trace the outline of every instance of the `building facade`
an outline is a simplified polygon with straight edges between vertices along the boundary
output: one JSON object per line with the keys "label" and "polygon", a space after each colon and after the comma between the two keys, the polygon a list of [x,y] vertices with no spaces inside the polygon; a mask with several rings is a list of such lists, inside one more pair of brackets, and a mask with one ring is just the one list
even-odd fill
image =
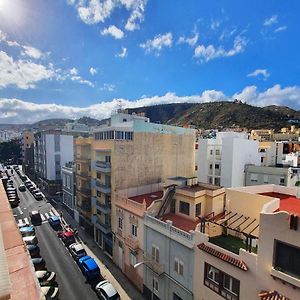
{"label": "building facade", "polygon": [[196,164],[198,181],[226,187],[231,187],[242,186],[244,183],[244,169],[246,164],[260,165],[260,156],[258,148],[258,141],[248,140],[246,133],[226,132],[218,132],[215,139],[200,139],[196,145]]}
{"label": "building facade", "polygon": [[34,133],[31,131],[23,131],[22,136],[22,165],[24,172],[30,176],[34,176]]}
{"label": "building facade", "polygon": [[149,119],[142,116],[119,113],[112,116],[110,120],[110,124],[98,129],[94,134],[94,140],[92,144],[92,160],[91,164],[92,170],[92,221],[95,227],[94,236],[95,240],[108,254],[113,255],[113,236],[116,232],[116,226],[114,221],[116,218],[115,201],[116,195],[119,190],[127,189],[133,187],[161,182],[171,176],[178,174],[191,177],[194,173],[194,148],[195,132],[193,129],[189,129],[172,126],[150,123]]}
{"label": "building facade", "polygon": [[74,163],[72,162],[67,162],[62,168],[62,203],[70,214],[70,215],[74,216],[75,198],[75,183],[74,176],[75,170]]}

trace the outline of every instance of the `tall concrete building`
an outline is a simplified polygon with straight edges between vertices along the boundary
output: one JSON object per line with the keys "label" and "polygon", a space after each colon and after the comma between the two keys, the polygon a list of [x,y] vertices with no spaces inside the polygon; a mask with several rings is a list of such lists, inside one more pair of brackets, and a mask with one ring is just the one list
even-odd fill
{"label": "tall concrete building", "polygon": [[22,163],[23,169],[29,176],[34,174],[34,133],[31,131],[23,131],[22,136]]}
{"label": "tall concrete building", "polygon": [[74,162],[69,162],[62,166],[62,203],[69,213],[73,216],[74,216],[75,201],[75,178],[74,180],[75,174],[75,169]]}
{"label": "tall concrete building", "polygon": [[215,139],[200,139],[196,147],[196,164],[198,181],[226,187],[232,187],[243,186],[244,182],[244,169],[246,164],[260,165],[260,158],[258,141],[248,140],[246,133],[226,132],[218,132]]}
{"label": "tall concrete building", "polygon": [[92,159],[91,163],[92,173],[92,221],[94,225],[94,239],[108,254],[113,255],[113,237],[116,231],[116,223],[113,221],[116,219],[115,200],[118,191],[128,188],[162,182],[169,177],[176,176],[181,176],[190,177],[194,176],[195,161],[194,158],[195,131],[191,129],[152,123],[147,117],[136,115],[131,115],[124,113],[119,113],[112,116],[108,125],[101,128],[94,132],[94,140],[92,144]]}

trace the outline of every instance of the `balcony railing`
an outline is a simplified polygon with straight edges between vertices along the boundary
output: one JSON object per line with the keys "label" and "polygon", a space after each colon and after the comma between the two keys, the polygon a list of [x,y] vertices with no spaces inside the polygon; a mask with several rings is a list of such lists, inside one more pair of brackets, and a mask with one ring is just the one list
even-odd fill
{"label": "balcony railing", "polygon": [[77,186],[77,192],[78,192],[84,196],[87,197],[91,197],[91,190],[87,188],[78,188]]}
{"label": "balcony railing", "polygon": [[109,214],[111,211],[111,203],[105,203],[105,204],[98,201],[96,201],[96,205],[97,209],[98,209],[105,214]]}
{"label": "balcony railing", "polygon": [[98,217],[96,220],[96,225],[100,230],[106,234],[110,233],[111,229],[111,224],[105,223],[103,223]]}
{"label": "balcony railing", "polygon": [[144,255],[143,261],[144,260],[146,265],[157,274],[160,275],[163,273],[164,273],[164,265],[156,261],[151,257],[153,256]]}
{"label": "balcony railing", "polygon": [[90,177],[90,173],[87,171],[80,171],[76,170],[76,175],[87,179]]}
{"label": "balcony railing", "polygon": [[100,161],[96,161],[95,168],[96,166],[96,171],[98,171],[102,172],[107,173],[111,172],[111,164],[110,162]]}
{"label": "balcony railing", "polygon": [[129,247],[134,250],[135,250],[139,248],[139,241],[138,239],[133,237],[133,236],[130,235],[126,237],[126,242]]}
{"label": "balcony railing", "polygon": [[106,194],[111,192],[111,186],[109,184],[105,184],[103,183],[98,179],[97,178],[96,183],[97,190],[103,193],[107,193]]}
{"label": "balcony railing", "polygon": [[78,203],[77,206],[82,210],[86,212],[91,212],[91,203],[89,202],[80,202],[82,203]]}

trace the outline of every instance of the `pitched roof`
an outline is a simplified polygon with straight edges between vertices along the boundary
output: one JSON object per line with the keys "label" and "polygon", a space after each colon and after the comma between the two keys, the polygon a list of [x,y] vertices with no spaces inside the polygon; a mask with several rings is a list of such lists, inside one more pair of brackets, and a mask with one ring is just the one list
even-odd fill
{"label": "pitched roof", "polygon": [[202,243],[198,245],[198,248],[230,264],[244,271],[247,271],[248,269],[247,265],[242,261],[231,256],[221,252],[211,247],[206,245],[203,243]]}
{"label": "pitched roof", "polygon": [[258,296],[259,296],[261,300],[289,300],[288,298],[280,294],[276,291],[261,291]]}

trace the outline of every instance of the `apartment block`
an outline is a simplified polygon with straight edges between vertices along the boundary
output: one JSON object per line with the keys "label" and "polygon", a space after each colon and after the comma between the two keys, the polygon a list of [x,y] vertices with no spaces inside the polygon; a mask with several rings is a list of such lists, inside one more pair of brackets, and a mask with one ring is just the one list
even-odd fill
{"label": "apartment block", "polygon": [[215,139],[200,139],[196,145],[196,164],[198,181],[226,187],[230,187],[243,186],[244,182],[244,171],[245,165],[249,164],[260,165],[259,143],[256,141],[248,140],[246,133],[226,132],[218,132]]}
{"label": "apartment block", "polygon": [[226,189],[226,206],[222,213],[212,213],[204,217],[195,232],[197,246],[195,250],[194,287],[194,299],[204,300],[239,299],[300,299],[299,263],[300,251],[299,227],[300,201],[297,197],[296,189],[271,184],[264,185]]}
{"label": "apartment block", "polygon": [[74,162],[67,162],[62,168],[62,203],[69,213],[70,215],[74,216],[75,200],[75,169]]}
{"label": "apartment block", "polygon": [[137,263],[143,261],[144,247],[144,214],[147,213],[153,215],[157,214],[162,203],[163,195],[167,196],[169,193],[168,189],[164,189],[161,183],[153,184],[121,190],[117,193],[115,201],[116,213],[116,227],[115,242],[114,261],[122,271],[136,286],[141,291],[143,291],[143,268],[133,268]]}
{"label": "apartment block", "polygon": [[24,168],[26,174],[31,175],[33,176],[34,172],[34,133],[31,131],[23,131],[22,136],[22,162],[23,170]]}
{"label": "apartment block", "polygon": [[178,177],[167,180],[167,186],[174,189],[170,197],[162,197],[160,209],[156,214],[146,212],[144,219],[144,294],[147,299],[186,299],[194,299],[193,289],[194,290],[193,276],[195,264],[194,257],[194,249],[196,245],[195,230],[199,223],[201,218],[209,214],[213,211],[223,211],[225,189],[207,184],[199,183],[193,178],[187,178]]}
{"label": "apartment block", "polygon": [[74,145],[75,155],[75,165],[76,197],[76,206],[74,210],[74,216],[77,221],[81,226],[85,227],[86,231],[93,235],[93,225],[91,220],[92,216],[91,197],[91,149],[93,141],[93,137],[84,138],[80,137],[75,139]]}
{"label": "apartment block", "polygon": [[92,159],[91,163],[92,173],[92,221],[94,225],[94,236],[95,240],[108,254],[113,255],[113,234],[115,235],[117,230],[115,221],[116,217],[115,202],[117,191],[130,188],[162,182],[171,176],[177,175],[189,177],[193,176],[195,166],[194,157],[195,130],[187,128],[183,128],[153,123],[146,117],[137,115],[131,115],[124,113],[119,113],[112,116],[108,124],[98,129],[94,133],[94,140],[92,144]]}

